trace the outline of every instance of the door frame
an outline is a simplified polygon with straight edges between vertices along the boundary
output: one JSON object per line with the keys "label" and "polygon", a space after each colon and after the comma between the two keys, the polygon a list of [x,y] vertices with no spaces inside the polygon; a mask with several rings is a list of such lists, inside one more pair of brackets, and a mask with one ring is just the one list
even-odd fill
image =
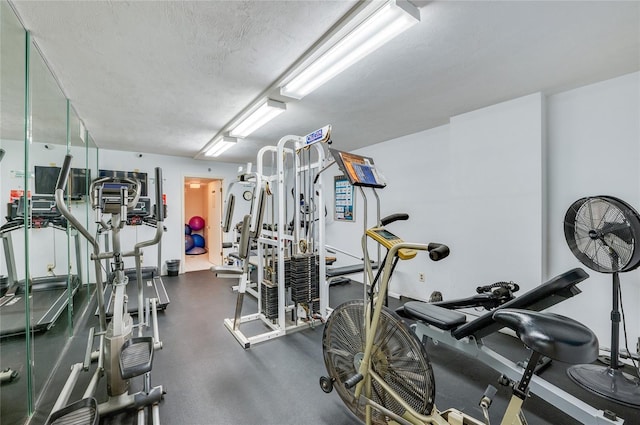
{"label": "door frame", "polygon": [[[217,180],[221,182],[221,198],[222,198],[226,180],[224,177],[214,176],[196,172],[194,173],[182,173],[180,190],[181,208],[181,219],[183,226],[186,222],[185,211],[185,187],[186,179],[195,178],[206,180],[207,182]],[[181,254],[181,268],[180,273],[185,273],[185,266],[186,254],[183,247]],[[223,241],[222,229],[219,227],[220,236],[219,241]],[[220,208],[223,208],[224,199],[221,199]],[[223,218],[224,213],[221,209],[220,213]]]}

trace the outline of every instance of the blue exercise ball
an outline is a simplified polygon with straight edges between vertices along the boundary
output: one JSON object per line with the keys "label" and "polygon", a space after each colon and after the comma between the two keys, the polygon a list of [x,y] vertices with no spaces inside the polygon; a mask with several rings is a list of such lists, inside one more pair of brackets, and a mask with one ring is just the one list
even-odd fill
{"label": "blue exercise ball", "polygon": [[185,224],[185,235],[190,235],[192,234],[192,230],[190,226],[187,224]]}
{"label": "blue exercise ball", "polygon": [[191,234],[194,243],[194,247],[198,247],[202,248],[205,247],[205,241],[204,237],[198,234],[193,234],[192,236]]}
{"label": "blue exercise ball", "polygon": [[194,247],[194,240],[192,236],[190,235],[185,235],[185,251],[188,251]]}

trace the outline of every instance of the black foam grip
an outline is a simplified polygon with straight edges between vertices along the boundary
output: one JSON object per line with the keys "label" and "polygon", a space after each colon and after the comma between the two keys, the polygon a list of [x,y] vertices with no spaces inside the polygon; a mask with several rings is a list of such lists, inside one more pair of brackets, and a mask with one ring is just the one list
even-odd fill
{"label": "black foam grip", "polygon": [[60,189],[64,190],[65,189],[70,170],[71,166],[71,163],[73,156],[68,153],[65,157],[56,185],[56,189]]}
{"label": "black foam grip", "polygon": [[381,223],[383,227],[393,222],[398,221],[404,221],[409,219],[409,215],[405,213],[395,213],[397,214],[392,214],[381,219]]}
{"label": "black foam grip", "polygon": [[347,379],[344,383],[345,388],[349,389],[353,387],[359,383],[364,378],[362,374],[359,373]]}
{"label": "black foam grip", "polygon": [[437,243],[429,243],[428,246],[429,254],[430,258],[434,261],[438,261],[443,259],[447,257],[450,252],[449,247],[443,244]]}
{"label": "black foam grip", "polygon": [[164,220],[163,190],[162,169],[159,167],[155,167],[155,179],[156,185],[155,183],[156,199],[156,218],[159,222]]}

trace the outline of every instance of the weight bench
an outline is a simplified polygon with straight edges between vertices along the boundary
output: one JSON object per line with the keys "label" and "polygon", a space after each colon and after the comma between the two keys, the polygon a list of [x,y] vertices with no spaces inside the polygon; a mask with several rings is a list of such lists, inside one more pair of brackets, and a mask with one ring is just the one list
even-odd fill
{"label": "weight bench", "polygon": [[[582,292],[575,286],[590,276],[581,268],[575,268],[553,278],[520,296],[475,319],[468,321],[465,314],[424,302],[412,301],[406,303],[395,311],[402,317],[417,321],[410,327],[421,341],[428,338],[462,352],[480,361],[516,383],[522,375],[521,366],[490,349],[482,342],[483,338],[500,330],[506,326],[494,319],[495,312],[507,309],[523,309],[533,311],[541,311]],[[613,418],[608,414],[589,405],[548,382],[539,376],[534,375],[531,382],[530,391],[580,422],[587,425],[624,424],[621,418]]]}

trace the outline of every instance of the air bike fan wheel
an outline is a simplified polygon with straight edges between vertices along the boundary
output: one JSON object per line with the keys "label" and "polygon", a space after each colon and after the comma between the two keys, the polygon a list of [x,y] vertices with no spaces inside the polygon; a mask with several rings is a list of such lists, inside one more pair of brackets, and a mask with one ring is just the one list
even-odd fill
{"label": "air bike fan wheel", "polygon": [[640,265],[640,216],[632,207],[622,200],[608,196],[581,198],[572,204],[565,216],[564,229],[566,241],[574,255],[586,266],[598,272],[612,274],[613,290],[611,320],[611,362],[609,367],[594,365],[579,365],[569,368],[568,374],[578,384],[590,391],[613,401],[633,407],[640,407],[640,379],[622,372],[619,361],[620,285],[619,273],[633,270]]}
{"label": "air bike fan wheel", "polygon": [[[397,315],[387,308],[383,308],[374,341],[371,359],[371,367],[386,384],[401,396],[404,401],[421,414],[430,414],[434,405],[435,390],[433,370],[424,347],[415,335]],[[326,393],[335,388],[343,401],[351,411],[363,421],[365,420],[365,405],[354,398],[354,388],[348,389],[344,386],[344,382],[356,374],[363,357],[365,346],[365,308],[362,300],[354,300],[342,304],[334,310],[327,321],[323,336],[323,352],[325,364],[329,377],[321,379],[321,384]],[[395,399],[391,398],[378,382],[373,381],[371,385],[371,393],[367,395],[369,399],[401,416],[406,411]],[[374,409],[372,413],[372,423],[382,425],[388,424],[388,418],[378,410]]]}

